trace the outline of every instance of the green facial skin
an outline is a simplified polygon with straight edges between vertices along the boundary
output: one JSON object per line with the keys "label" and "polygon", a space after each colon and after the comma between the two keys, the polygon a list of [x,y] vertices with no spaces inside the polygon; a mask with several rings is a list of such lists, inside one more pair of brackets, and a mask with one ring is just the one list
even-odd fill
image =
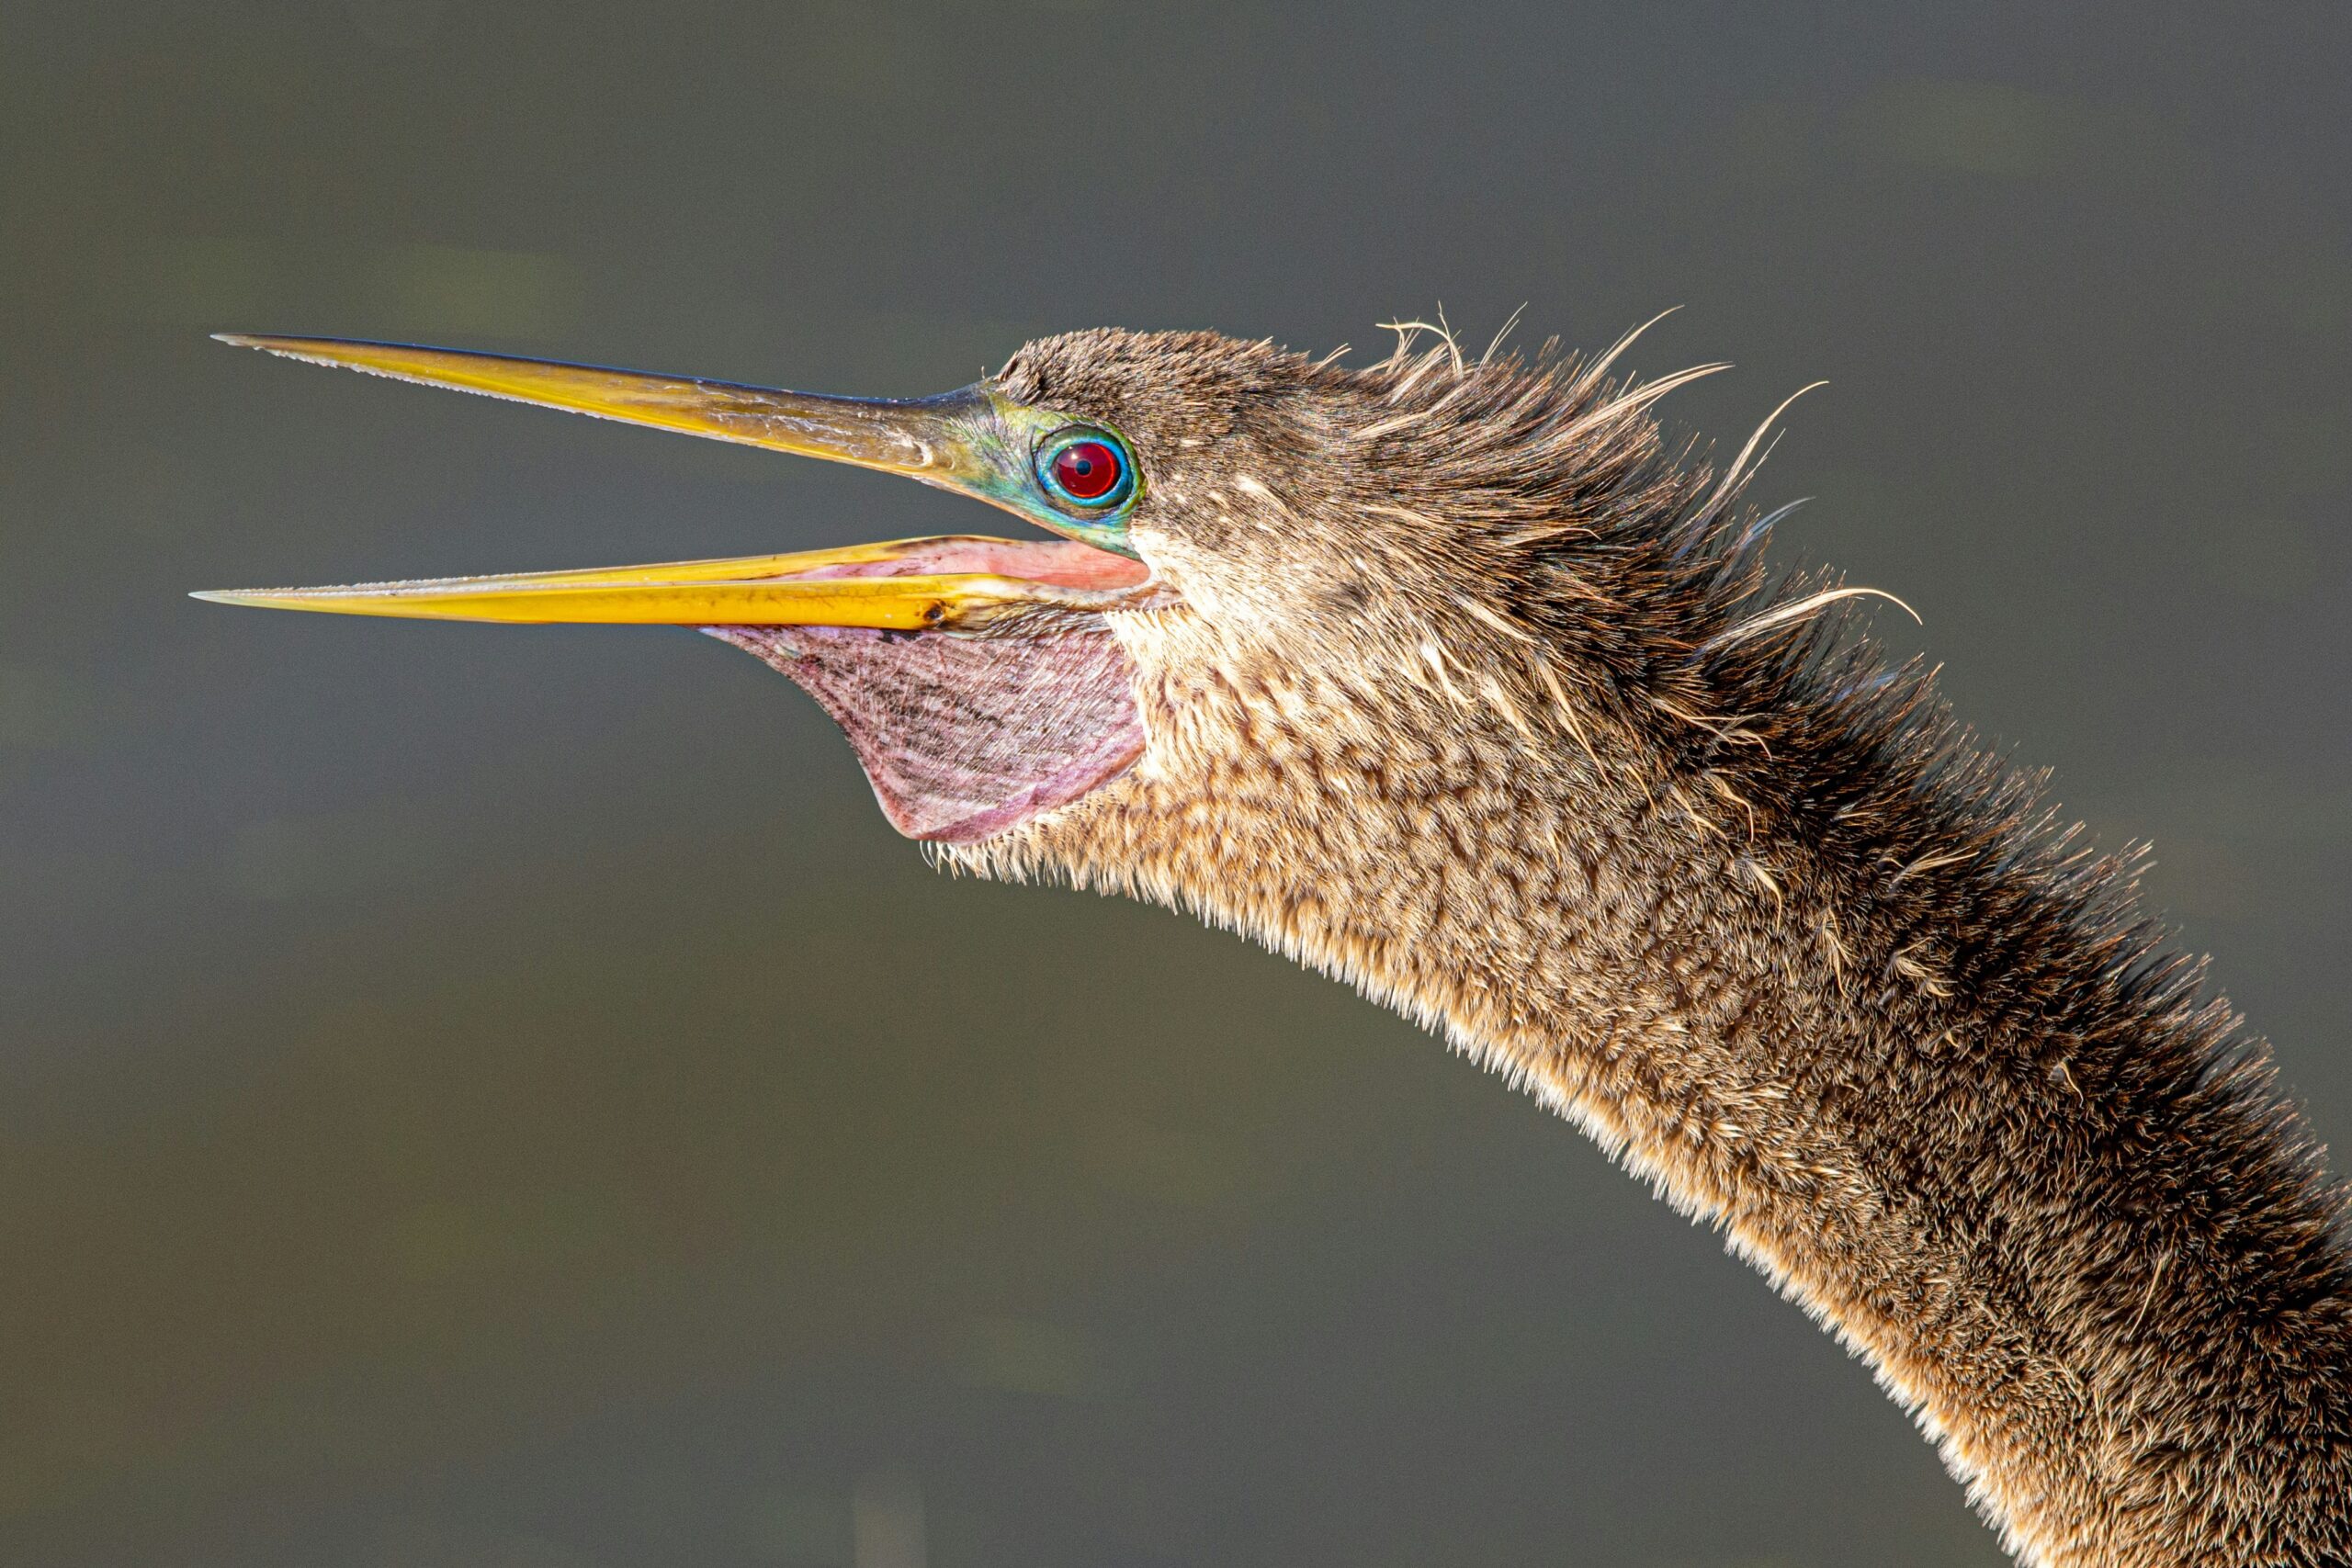
{"label": "green facial skin", "polygon": [[[1143,477],[1132,447],[1120,434],[1102,423],[1018,402],[981,384],[934,400],[960,435],[963,450],[952,484],[1065,536],[1133,558],[1137,555],[1128,538],[1127,523],[1144,491]],[[1038,458],[1050,438],[1074,430],[1101,438],[1119,450],[1131,479],[1125,494],[1109,507],[1087,510],[1050,493],[1037,472]]]}

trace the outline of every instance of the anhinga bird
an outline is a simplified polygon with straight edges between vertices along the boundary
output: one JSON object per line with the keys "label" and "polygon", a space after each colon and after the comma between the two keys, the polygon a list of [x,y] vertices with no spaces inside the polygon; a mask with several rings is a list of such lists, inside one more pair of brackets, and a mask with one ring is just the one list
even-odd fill
{"label": "anhinga bird", "polygon": [[1976,748],[1915,665],[1890,669],[1847,622],[1856,590],[1767,579],[1744,491],[1756,442],[1721,474],[1663,447],[1650,405],[1691,373],[1638,383],[1557,354],[1465,359],[1446,337],[1357,368],[1212,334],[1091,331],[1037,341],[970,389],[910,402],[842,399],[420,348],[313,340],[230,338],[287,355],[897,472],[992,502],[1061,536],[1049,542],[958,536],[647,568],[207,595],[240,604],[411,617],[698,626],[803,684],[848,733],[889,819],[959,871],[1114,890],[1193,910],[1356,985],[1536,1093],[1696,1215],[1870,1360],[2024,1561],[2084,1567],[2352,1563],[2352,1269],[2340,1197],[2255,1042],[2136,909],[2132,859],[2096,858],[2052,824],[2032,781]]}

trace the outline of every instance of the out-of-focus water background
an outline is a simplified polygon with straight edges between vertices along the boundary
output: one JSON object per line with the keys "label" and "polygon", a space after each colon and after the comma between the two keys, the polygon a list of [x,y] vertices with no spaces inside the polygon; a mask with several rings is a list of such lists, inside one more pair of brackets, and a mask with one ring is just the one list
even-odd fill
{"label": "out-of-focus water background", "polygon": [[1201,326],[1376,355],[1382,321],[1444,310],[1475,344],[1524,303],[1524,335],[1596,346],[1676,304],[1632,358],[1646,373],[1723,356],[1740,367],[1670,400],[1670,418],[1736,445],[1783,394],[1818,377],[1756,494],[1813,497],[1782,542],[1908,599],[1962,713],[2037,765],[2108,843],[2154,839],[2153,893],[2263,1031],[2324,1134],[2352,1134],[2352,747],[2343,691],[2352,665],[2352,12],[2340,6],[944,4],[8,3],[0,17],[0,1561],[227,1568],[1291,1568],[1995,1564],[1998,1551],[1904,1417],[1830,1339],[1568,1129],[1399,1021],[1227,935],[1122,902],[939,879],[882,822],[847,750],[805,698],[750,659],[683,631],[431,626],[264,615],[189,603],[187,589],[619,563],[1010,525],[897,479],[277,363],[206,342],[220,328],[414,339],[850,392],[920,394],[966,383],[1034,333],[1084,325]]}

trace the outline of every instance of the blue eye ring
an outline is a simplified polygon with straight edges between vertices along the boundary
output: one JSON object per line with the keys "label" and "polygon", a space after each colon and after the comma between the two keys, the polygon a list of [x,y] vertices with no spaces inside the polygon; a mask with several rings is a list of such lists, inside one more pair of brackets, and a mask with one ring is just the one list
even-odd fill
{"label": "blue eye ring", "polygon": [[1097,426],[1074,425],[1057,431],[1038,445],[1034,468],[1037,483],[1057,508],[1087,519],[1100,519],[1131,502],[1137,486],[1135,462],[1124,441],[1114,433]]}

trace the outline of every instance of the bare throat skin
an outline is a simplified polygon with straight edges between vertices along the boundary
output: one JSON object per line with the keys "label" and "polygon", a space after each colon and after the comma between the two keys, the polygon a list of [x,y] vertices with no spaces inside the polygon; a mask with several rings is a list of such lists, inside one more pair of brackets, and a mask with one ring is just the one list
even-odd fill
{"label": "bare throat skin", "polygon": [[2141,961],[2102,908],[2029,855],[2006,867],[1949,858],[1962,824],[1859,866],[1799,836],[1755,780],[1679,776],[1635,734],[1592,718],[1571,727],[1505,689],[1483,702],[1475,671],[1378,685],[1248,661],[1159,662],[1141,688],[1152,744],[1133,773],[1066,811],[950,858],[982,874],[1058,878],[1186,908],[1347,981],[1537,1093],[1686,1211],[1722,1222],[1733,1248],[1830,1325],[1917,1417],[2009,1548],[2029,1562],[2090,1566],[2329,1562],[2352,1550],[2352,1297],[2332,1204],[2250,1054],[2180,976]]}

